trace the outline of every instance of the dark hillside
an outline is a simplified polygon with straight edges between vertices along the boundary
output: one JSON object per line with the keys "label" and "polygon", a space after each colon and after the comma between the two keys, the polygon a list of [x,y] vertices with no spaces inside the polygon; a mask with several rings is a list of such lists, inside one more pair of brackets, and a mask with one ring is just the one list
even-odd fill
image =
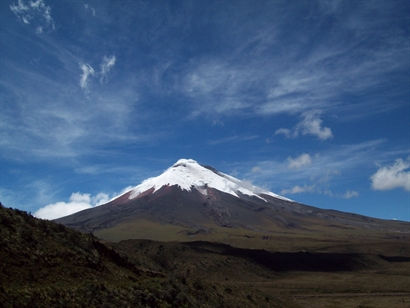
{"label": "dark hillside", "polygon": [[39,307],[74,306],[93,307],[102,306],[113,307],[136,306],[165,307],[172,306],[177,307],[195,303],[195,301],[183,292],[176,281],[171,280],[163,274],[137,268],[124,257],[102,243],[90,234],[84,234],[52,222],[37,219],[22,211],[5,208],[0,206],[0,306],[9,307],[18,307],[22,306]]}

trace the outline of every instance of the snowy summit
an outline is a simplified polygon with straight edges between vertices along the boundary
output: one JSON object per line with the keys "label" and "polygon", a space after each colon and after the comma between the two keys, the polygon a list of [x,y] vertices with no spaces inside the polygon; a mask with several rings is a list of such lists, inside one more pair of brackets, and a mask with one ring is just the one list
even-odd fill
{"label": "snowy summit", "polygon": [[262,194],[289,201],[291,200],[260,188],[223,173],[201,165],[192,159],[180,159],[173,165],[160,175],[156,177],[149,178],[145,180],[139,185],[132,189],[128,199],[133,199],[150,189],[154,188],[154,192],[164,186],[172,186],[177,185],[183,190],[190,191],[193,187],[203,194],[207,193],[206,188],[211,188],[239,197],[238,192],[245,195],[251,196],[255,196],[266,201],[261,195]]}

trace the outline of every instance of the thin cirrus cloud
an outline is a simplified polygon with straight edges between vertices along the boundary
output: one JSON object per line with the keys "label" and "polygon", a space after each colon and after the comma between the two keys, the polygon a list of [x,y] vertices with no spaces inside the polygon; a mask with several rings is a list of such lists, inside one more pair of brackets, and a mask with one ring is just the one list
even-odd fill
{"label": "thin cirrus cloud", "polygon": [[51,15],[51,8],[46,4],[44,0],[38,0],[34,1],[28,0],[18,0],[17,3],[14,3],[9,6],[11,11],[15,14],[17,18],[25,24],[30,24],[34,26],[37,34],[41,34],[45,31],[51,31],[55,29],[55,25],[53,17]]}
{"label": "thin cirrus cloud", "polygon": [[116,62],[116,57],[117,56],[113,55],[111,56],[104,56],[101,62],[100,67],[100,71],[96,72],[94,68],[89,64],[82,64],[81,63],[80,68],[82,72],[80,76],[80,87],[83,89],[88,89],[88,83],[91,77],[99,76],[100,78],[100,83],[103,83],[106,79],[107,75],[111,70],[114,66]]}
{"label": "thin cirrus cloud", "polygon": [[332,191],[328,189],[322,189],[318,188],[315,184],[311,185],[306,185],[307,184],[300,186],[301,185],[296,185],[291,188],[286,189],[282,189],[280,193],[284,195],[294,194],[307,193],[313,193],[325,195],[329,197],[338,198],[348,199],[355,198],[359,196],[358,192],[354,190],[347,190],[345,193],[341,194],[335,193]]}
{"label": "thin cirrus cloud", "polygon": [[353,190],[347,190],[343,195],[342,197],[345,199],[349,199],[354,198],[359,196],[359,193],[357,191]]}
{"label": "thin cirrus cloud", "polygon": [[246,69],[244,68],[236,67],[217,59],[201,60],[196,63],[190,65],[179,73],[182,75],[182,83],[179,89],[184,95],[194,102],[194,108],[193,115],[205,114],[209,112],[220,114],[226,114],[235,111],[240,111],[252,105],[251,101],[252,97],[247,93],[251,88],[252,83],[257,80],[257,75],[251,73],[255,70],[250,67]]}
{"label": "thin cirrus cloud", "polygon": [[80,79],[80,86],[82,89],[86,89],[87,88],[89,76],[93,76],[95,73],[95,71],[91,65],[87,64],[82,64],[81,63],[80,68],[82,72]]}
{"label": "thin cirrus cloud", "polygon": [[410,191],[410,157],[405,160],[398,158],[393,164],[385,166],[380,167],[371,177],[371,185],[374,190],[391,190],[393,189],[402,188],[407,191]]}
{"label": "thin cirrus cloud", "polygon": [[[174,78],[176,87],[188,98],[194,115],[207,114],[230,115],[239,113],[272,116],[283,114],[298,116],[316,110],[321,110],[323,114],[337,113],[341,110],[348,111],[348,117],[363,117],[395,107],[403,103],[396,100],[390,104],[385,104],[385,100],[398,94],[394,91],[379,91],[391,83],[385,76],[409,67],[407,39],[400,30],[394,38],[385,33],[381,25],[386,25],[387,20],[370,18],[366,13],[371,9],[376,14],[383,15],[384,6],[370,8],[365,4],[359,4],[355,10],[349,11],[349,18],[343,17],[344,12],[333,8],[338,6],[320,5],[321,12],[326,18],[337,19],[338,23],[332,23],[332,32],[320,32],[321,40],[309,39],[306,35],[316,35],[316,27],[312,32],[292,31],[292,25],[281,22],[286,16],[272,17],[268,20],[261,20],[257,27],[247,31],[241,38],[241,42],[236,45],[232,43],[238,30],[230,28],[241,24],[224,24],[224,32],[232,31],[229,42],[229,53],[216,53],[196,58],[184,65],[172,63]],[[333,135],[330,127],[322,127],[317,116],[310,114],[315,117],[297,130],[299,134],[313,135],[322,140],[330,139]],[[372,93],[362,99],[351,102],[345,97],[363,97],[363,93]],[[281,35],[292,38],[290,41],[281,39]],[[305,43],[307,52],[302,52]]]}
{"label": "thin cirrus cloud", "polygon": [[305,153],[304,153],[299,156],[295,158],[289,157],[288,160],[288,167],[291,169],[297,169],[310,165],[312,162],[311,156],[309,154]]}
{"label": "thin cirrus cloud", "polygon": [[[110,84],[97,87],[98,91],[89,91],[90,82],[100,75],[90,64],[77,65],[82,61],[66,47],[55,44],[44,36],[35,39],[36,47],[54,63],[63,63],[62,67],[56,67],[52,75],[46,68],[40,67],[36,71],[23,66],[24,61],[9,59],[3,63],[9,74],[9,78],[0,78],[0,85],[7,90],[0,93],[3,99],[6,95],[10,105],[3,108],[0,114],[0,145],[2,149],[0,156],[18,160],[22,159],[39,160],[58,158],[71,158],[95,152],[100,145],[109,142],[119,142],[137,141],[143,138],[149,138],[149,134],[135,134],[128,125],[131,113],[138,100],[138,90],[136,78],[130,78],[114,86]],[[112,73],[114,55],[108,57],[106,74]],[[81,76],[77,74],[81,69]]]}
{"label": "thin cirrus cloud", "polygon": [[338,198],[349,199],[354,198],[359,196],[358,192],[354,190],[347,190],[345,193],[341,194],[334,193],[334,192],[328,189],[322,189],[318,188],[315,184],[311,185],[306,185],[307,184],[300,186],[301,185],[296,185],[291,188],[287,189],[283,189],[281,190],[281,194],[286,195],[292,194],[309,193],[313,193],[325,195],[329,197]]}
{"label": "thin cirrus cloud", "polygon": [[[398,69],[397,64],[385,65],[395,54],[399,60],[403,58],[404,48],[400,48],[400,40],[398,46],[385,52],[381,51],[368,53],[368,59],[358,62],[347,57],[350,52],[357,53],[352,42],[349,47],[337,45],[329,46],[325,45],[317,48],[310,54],[298,59],[294,59],[294,63],[304,63],[297,66],[286,66],[280,63],[281,59],[271,59],[267,61],[263,57],[246,63],[227,56],[199,61],[189,66],[183,73],[182,89],[184,94],[195,99],[199,104],[195,105],[197,114],[215,112],[222,114],[228,114],[233,111],[249,111],[261,115],[273,115],[285,113],[298,115],[313,110],[326,110],[326,112],[340,108],[343,102],[342,95],[347,92],[353,94],[382,85],[386,81],[381,76]],[[366,103],[348,106],[364,116]],[[324,139],[329,138],[332,133],[328,130],[315,132]],[[377,73],[371,76],[367,75],[370,70]],[[333,61],[338,65],[329,65]],[[288,57],[292,59],[292,51]],[[379,109],[373,107],[372,112]],[[379,104],[376,100],[372,104]]]}
{"label": "thin cirrus cloud", "polygon": [[302,186],[296,185],[289,189],[283,189],[281,190],[281,194],[287,195],[288,194],[296,194],[309,192],[313,192],[315,189],[315,185],[304,185]]}
{"label": "thin cirrus cloud", "polygon": [[100,66],[101,67],[100,74],[100,82],[102,82],[105,80],[106,76],[115,64],[116,63],[116,59],[115,55],[111,55],[113,56],[104,56],[102,62]]}

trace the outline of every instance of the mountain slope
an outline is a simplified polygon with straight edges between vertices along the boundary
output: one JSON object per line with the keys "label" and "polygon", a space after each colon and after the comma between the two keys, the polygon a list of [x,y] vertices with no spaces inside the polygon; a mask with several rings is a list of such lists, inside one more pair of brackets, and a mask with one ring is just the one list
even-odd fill
{"label": "mountain slope", "polygon": [[111,248],[102,243],[90,234],[83,234],[52,222],[37,219],[24,212],[0,207],[0,307],[80,307],[180,307],[186,305],[193,305],[202,306],[189,293],[191,291],[178,282],[170,280],[165,274],[151,271],[137,266]]}
{"label": "mountain slope", "polygon": [[[410,223],[381,220],[360,215],[330,210],[325,210],[301,204],[254,186],[218,171],[211,167],[204,167],[193,160],[181,159],[159,176],[145,180],[144,182],[106,204],[55,220],[78,230],[90,232],[109,240],[119,240],[133,238],[142,238],[158,240],[214,240],[246,247],[283,249],[276,244],[289,242],[290,238],[305,238],[308,245],[310,239],[314,239],[313,247],[318,248],[316,244],[320,242],[325,245],[329,245],[337,240],[343,241],[352,238],[357,238],[359,243],[364,238],[380,239],[391,233],[397,236],[407,238],[410,232]],[[294,245],[294,247],[283,247],[284,250],[295,249],[305,249],[309,246]]]}

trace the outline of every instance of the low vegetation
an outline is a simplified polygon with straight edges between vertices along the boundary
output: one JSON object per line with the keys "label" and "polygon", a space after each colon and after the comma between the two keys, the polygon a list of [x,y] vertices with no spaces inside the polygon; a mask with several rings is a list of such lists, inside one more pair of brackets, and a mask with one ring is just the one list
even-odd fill
{"label": "low vegetation", "polygon": [[[389,252],[399,250],[391,239],[387,244],[373,242],[371,247],[377,247],[377,253],[349,252],[350,248],[324,248],[320,251],[301,251],[277,252],[261,249],[238,248],[229,245],[202,241],[180,242],[160,242],[148,240],[127,240],[114,243],[101,241],[93,235],[78,232],[53,222],[37,219],[22,211],[0,207],[0,304],[6,307],[225,307],[410,307],[410,254],[393,255]],[[398,238],[397,246],[404,244]]]}

